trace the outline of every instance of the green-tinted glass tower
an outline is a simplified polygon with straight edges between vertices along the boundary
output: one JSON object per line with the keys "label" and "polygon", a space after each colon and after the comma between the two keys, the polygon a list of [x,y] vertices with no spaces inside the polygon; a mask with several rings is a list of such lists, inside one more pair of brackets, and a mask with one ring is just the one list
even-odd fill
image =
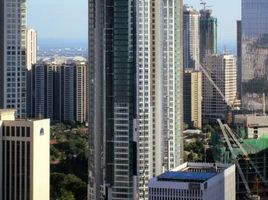
{"label": "green-tinted glass tower", "polygon": [[135,195],[136,159],[136,138],[135,134],[136,120],[136,65],[135,61],[136,53],[136,27],[135,14],[136,10],[134,0],[89,0],[89,166],[88,199],[92,199],[96,200],[101,199],[136,199]]}
{"label": "green-tinted glass tower", "polygon": [[204,58],[208,55],[212,55],[217,53],[217,18],[213,17],[212,14],[212,10],[210,10],[205,8],[201,10],[200,11],[200,59],[201,63],[203,62]]}

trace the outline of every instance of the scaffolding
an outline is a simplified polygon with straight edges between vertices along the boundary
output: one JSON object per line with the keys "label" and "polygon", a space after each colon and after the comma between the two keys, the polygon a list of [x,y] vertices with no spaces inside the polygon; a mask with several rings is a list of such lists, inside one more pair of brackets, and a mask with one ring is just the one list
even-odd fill
{"label": "scaffolding", "polygon": [[236,184],[237,195],[237,199],[257,199],[259,198],[265,200],[268,196],[268,183],[267,185],[268,177],[268,136],[264,136],[257,139],[246,139],[244,140],[231,130],[228,125],[224,124],[223,125],[219,119],[219,123],[222,131],[222,135],[218,139],[214,145],[213,153],[215,161],[219,162],[228,163],[235,163],[237,167]]}

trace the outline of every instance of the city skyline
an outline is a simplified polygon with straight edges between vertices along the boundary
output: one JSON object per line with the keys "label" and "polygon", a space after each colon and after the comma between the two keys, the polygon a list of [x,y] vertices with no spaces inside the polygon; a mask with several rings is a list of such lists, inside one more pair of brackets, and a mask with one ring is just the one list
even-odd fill
{"label": "city skyline", "polygon": [[[48,40],[56,41],[60,45],[64,45],[58,39],[64,39],[64,41],[70,42],[70,45],[76,45],[76,40],[81,46],[81,40],[86,43],[87,41],[87,5],[88,1],[84,0],[73,1],[69,0],[60,0],[56,1],[50,0],[40,0],[38,1],[30,0],[27,2],[28,12],[28,23],[29,27],[37,29],[38,33],[40,47],[46,44]],[[241,0],[235,1],[228,0],[224,1],[211,0],[207,0],[207,5],[212,6],[214,16],[218,18],[218,41],[219,45],[218,47],[219,51],[223,50],[224,44],[233,53],[235,52],[236,40],[236,20],[241,19]],[[184,4],[192,5],[196,10],[200,10],[202,7],[199,0],[184,0]],[[50,15],[46,14],[48,9],[51,14]],[[70,15],[66,15],[63,13],[73,13]],[[229,14],[226,15],[227,8]]]}

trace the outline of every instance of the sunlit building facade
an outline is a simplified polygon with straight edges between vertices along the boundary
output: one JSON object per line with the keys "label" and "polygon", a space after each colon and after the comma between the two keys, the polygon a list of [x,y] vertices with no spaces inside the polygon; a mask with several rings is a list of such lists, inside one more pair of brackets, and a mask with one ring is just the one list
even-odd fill
{"label": "sunlit building facade", "polygon": [[29,28],[31,29],[27,29],[26,44],[26,53],[27,57],[26,61],[27,65],[27,70],[30,70],[33,64],[36,64],[37,60],[37,31],[33,29]]}
{"label": "sunlit building facade", "polygon": [[16,113],[18,117],[26,117],[26,51],[26,0],[11,1],[13,0],[2,0],[0,3],[0,108],[11,108],[16,109]]}
{"label": "sunlit building facade", "polygon": [[222,96],[216,89],[207,78],[203,75],[203,91],[202,112],[203,124],[211,123],[215,123],[218,118],[225,120],[227,119],[228,103],[233,106],[237,104],[237,73],[236,56],[229,54],[222,54],[220,55],[213,55],[207,56],[204,60],[204,64],[209,75],[214,82],[218,87],[222,94]]}
{"label": "sunlit building facade", "polygon": [[200,57],[199,59],[200,53],[199,47],[200,45],[200,38],[199,17],[199,13],[191,6],[186,5],[184,6],[183,15],[183,33],[184,43],[183,54],[184,56],[183,61],[183,65],[185,69],[189,69],[189,68],[197,70],[199,69],[200,61]]}
{"label": "sunlit building facade", "polygon": [[40,200],[49,200],[50,196],[50,147],[50,119],[36,120],[25,120],[15,119],[15,110],[0,110],[0,145],[1,149],[0,160],[0,199],[3,200],[17,199]]}
{"label": "sunlit building facade", "polygon": [[139,129],[139,149],[138,153],[139,161],[139,179],[138,185],[139,199],[148,199],[148,181],[154,176],[159,175],[162,171],[171,169],[182,162],[182,139],[183,117],[182,113],[183,109],[183,102],[182,98],[183,92],[183,45],[182,41],[183,37],[183,5],[181,0],[161,1],[146,0],[144,1],[137,1],[137,17],[138,21],[137,26],[137,37],[138,45],[137,49],[138,79],[138,99]]}

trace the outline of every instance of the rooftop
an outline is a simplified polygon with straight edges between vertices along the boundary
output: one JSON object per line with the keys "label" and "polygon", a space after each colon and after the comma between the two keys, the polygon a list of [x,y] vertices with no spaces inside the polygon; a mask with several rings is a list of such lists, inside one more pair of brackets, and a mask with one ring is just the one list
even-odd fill
{"label": "rooftop", "polygon": [[186,172],[174,171],[170,171],[164,173],[159,176],[158,175],[158,180],[161,181],[166,181],[183,182],[196,182],[201,183],[206,181],[216,175],[218,174],[216,173],[198,172]]}

